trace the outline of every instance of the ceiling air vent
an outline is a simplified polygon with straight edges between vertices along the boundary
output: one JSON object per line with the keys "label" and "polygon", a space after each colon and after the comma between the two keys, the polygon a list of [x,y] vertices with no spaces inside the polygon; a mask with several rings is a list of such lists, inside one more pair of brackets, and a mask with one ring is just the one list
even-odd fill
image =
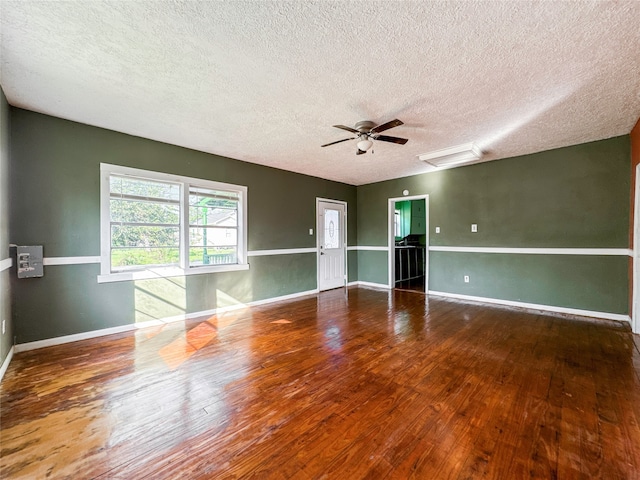
{"label": "ceiling air vent", "polygon": [[469,143],[419,155],[418,156],[419,159],[437,167],[441,167],[458,165],[475,162],[481,159],[482,155],[482,151],[473,143]]}

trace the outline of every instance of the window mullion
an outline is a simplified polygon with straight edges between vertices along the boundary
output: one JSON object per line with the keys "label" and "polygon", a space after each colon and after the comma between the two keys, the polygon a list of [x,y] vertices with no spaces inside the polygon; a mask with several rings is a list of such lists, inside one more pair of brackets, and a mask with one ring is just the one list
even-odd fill
{"label": "window mullion", "polygon": [[248,231],[247,222],[247,191],[246,187],[243,187],[239,193],[240,203],[238,206],[237,217],[237,224],[240,228],[237,243],[237,249],[238,261],[245,264],[247,260],[247,229]]}
{"label": "window mullion", "polygon": [[111,261],[111,231],[110,218],[111,214],[110,207],[110,175],[109,171],[103,170],[102,165],[100,173],[101,179],[100,185],[101,191],[100,213],[101,219],[101,274],[106,275],[110,274],[112,270]]}
{"label": "window mullion", "polygon": [[190,187],[188,183],[181,183],[181,189],[180,220],[180,267],[186,270],[189,266],[189,201]]}

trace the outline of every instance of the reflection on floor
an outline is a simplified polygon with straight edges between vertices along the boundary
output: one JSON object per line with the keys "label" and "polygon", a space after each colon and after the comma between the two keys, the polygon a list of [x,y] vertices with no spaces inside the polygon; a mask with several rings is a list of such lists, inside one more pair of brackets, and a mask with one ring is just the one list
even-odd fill
{"label": "reflection on floor", "polygon": [[420,276],[422,277],[415,278],[408,280],[400,281],[395,283],[395,288],[401,290],[406,290],[424,293],[425,291],[425,276]]}

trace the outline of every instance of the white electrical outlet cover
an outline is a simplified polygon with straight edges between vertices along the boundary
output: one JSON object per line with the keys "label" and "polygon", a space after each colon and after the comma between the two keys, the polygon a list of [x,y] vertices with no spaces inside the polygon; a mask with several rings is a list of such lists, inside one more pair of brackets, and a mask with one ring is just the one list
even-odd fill
{"label": "white electrical outlet cover", "polygon": [[471,227],[471,232],[472,232],[476,233],[477,231],[477,224],[472,224]]}
{"label": "white electrical outlet cover", "polygon": [[435,233],[440,233],[440,227],[435,227]]}

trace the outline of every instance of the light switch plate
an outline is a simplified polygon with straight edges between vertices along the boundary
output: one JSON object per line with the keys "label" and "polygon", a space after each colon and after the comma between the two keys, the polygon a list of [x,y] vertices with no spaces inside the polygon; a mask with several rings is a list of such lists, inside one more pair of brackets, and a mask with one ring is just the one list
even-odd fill
{"label": "light switch plate", "polygon": [[472,224],[471,227],[471,232],[476,233],[477,233],[478,229],[477,231],[477,224]]}
{"label": "light switch plate", "polygon": [[435,227],[435,233],[440,233],[440,227]]}

